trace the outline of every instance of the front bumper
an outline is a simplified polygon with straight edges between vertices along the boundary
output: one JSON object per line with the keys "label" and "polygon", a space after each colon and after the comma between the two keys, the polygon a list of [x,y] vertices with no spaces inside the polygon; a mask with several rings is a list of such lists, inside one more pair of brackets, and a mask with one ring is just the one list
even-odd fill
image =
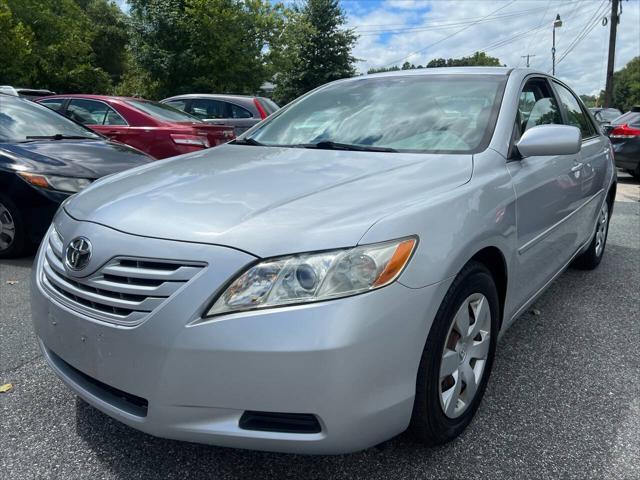
{"label": "front bumper", "polygon": [[[254,259],[250,255],[225,247],[144,238],[129,235],[87,222],[74,222],[67,217],[60,228],[66,243],[79,234],[94,239],[94,246],[102,239],[112,248],[121,247],[115,254],[138,255],[144,252],[146,257],[187,259],[207,262],[206,268],[138,325],[129,327],[92,319],[57,301],[42,284],[43,247],[37,257],[32,286],[33,323],[45,357],[58,376],[83,399],[107,414],[139,430],[162,437],[241,448],[306,453],[343,453],[367,448],[402,432],[408,425],[412,411],[418,365],[429,328],[448,285],[444,283],[413,290],[396,283],[371,293],[339,300],[227,315],[204,320],[200,316],[217,291],[239,270]],[[320,433],[291,433],[240,429],[239,420],[245,411],[302,413],[315,415],[321,426]],[[144,413],[125,406],[118,397],[82,379],[81,375],[148,402]]]}

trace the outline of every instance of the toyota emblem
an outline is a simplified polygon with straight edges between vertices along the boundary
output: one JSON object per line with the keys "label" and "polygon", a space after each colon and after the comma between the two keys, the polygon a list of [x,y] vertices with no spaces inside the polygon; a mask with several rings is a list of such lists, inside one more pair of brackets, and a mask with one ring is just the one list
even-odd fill
{"label": "toyota emblem", "polygon": [[65,254],[65,262],[67,267],[76,271],[83,269],[88,264],[91,257],[92,249],[90,241],[84,237],[77,237],[68,244]]}

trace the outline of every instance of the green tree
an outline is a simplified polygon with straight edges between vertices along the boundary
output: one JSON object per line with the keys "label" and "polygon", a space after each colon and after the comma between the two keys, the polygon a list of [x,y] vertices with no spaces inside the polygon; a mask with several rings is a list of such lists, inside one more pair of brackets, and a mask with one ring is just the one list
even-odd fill
{"label": "green tree", "polygon": [[289,68],[279,71],[275,76],[276,86],[274,95],[279,103],[285,103],[325,83],[342,78],[354,76],[356,60],[351,53],[358,36],[352,30],[344,28],[346,17],[336,0],[307,0],[303,5],[294,7],[294,13],[288,20],[296,23],[290,28],[286,39],[289,43],[285,47],[292,57]]}
{"label": "green tree", "polygon": [[49,88],[56,91],[93,93],[109,91],[111,84],[109,75],[95,63],[95,54],[92,47],[92,43],[95,37],[94,25],[78,3],[74,0],[6,0],[16,20],[29,29],[32,35],[31,50],[33,54],[33,65],[24,65],[24,71],[28,72],[29,86]]}
{"label": "green tree", "polygon": [[[131,50],[134,64],[140,73],[144,73],[155,86],[155,95],[159,97],[194,91],[205,92],[254,93],[270,75],[267,63],[270,42],[282,23],[282,5],[272,5],[266,0],[131,0],[132,45]],[[126,80],[135,83],[131,77]]]}
{"label": "green tree", "polygon": [[75,0],[84,11],[92,25],[93,35],[91,46],[94,57],[94,65],[105,71],[110,77],[113,84],[119,83],[127,66],[127,50],[130,34],[127,16],[122,11],[116,4],[106,0]]}
{"label": "green tree", "polygon": [[[640,105],[640,55],[629,61],[625,67],[618,71],[614,72],[613,102],[611,106],[625,112],[631,109],[631,107]],[[598,100],[598,105],[602,107],[604,100],[604,91],[601,91]]]}
{"label": "green tree", "polygon": [[417,66],[407,61],[401,67],[397,66],[374,68],[370,68],[367,73],[371,74],[391,71],[406,70],[426,68],[445,67],[470,66],[502,66],[498,58],[488,56],[483,52],[475,52],[472,56],[466,57],[462,57],[458,59],[451,58],[447,59],[441,58],[437,58],[432,60],[427,63],[426,67],[419,65]]}
{"label": "green tree", "polygon": [[32,49],[33,35],[30,29],[14,17],[12,12],[5,0],[0,0],[0,84],[10,84],[29,85],[33,77],[34,58]]}
{"label": "green tree", "polygon": [[479,51],[468,57],[462,57],[458,59],[450,58],[448,59],[440,58],[432,60],[427,64],[427,68],[442,67],[476,66],[503,66],[498,58],[489,56],[484,52],[479,52]]}
{"label": "green tree", "polygon": [[584,94],[579,96],[587,108],[589,108],[597,106],[597,99],[595,95],[586,95]]}

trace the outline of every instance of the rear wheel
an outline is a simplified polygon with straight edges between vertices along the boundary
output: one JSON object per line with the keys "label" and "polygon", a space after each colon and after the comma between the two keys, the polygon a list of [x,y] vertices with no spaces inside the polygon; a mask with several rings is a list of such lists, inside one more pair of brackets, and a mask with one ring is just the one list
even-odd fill
{"label": "rear wheel", "polygon": [[573,265],[578,268],[588,270],[595,269],[600,263],[604,254],[608,233],[610,205],[608,197],[603,204],[599,213],[594,236],[588,248],[584,253],[577,257]]}
{"label": "rear wheel", "polygon": [[11,258],[19,256],[24,252],[26,241],[22,216],[13,202],[6,196],[0,194],[0,258]]}
{"label": "rear wheel", "polygon": [[495,352],[498,329],[499,307],[498,295],[491,273],[480,263],[470,262],[454,280],[436,316],[424,349],[418,373],[413,413],[410,429],[419,440],[428,445],[442,444],[452,440],[460,434],[471,421],[482,399],[491,370]]}

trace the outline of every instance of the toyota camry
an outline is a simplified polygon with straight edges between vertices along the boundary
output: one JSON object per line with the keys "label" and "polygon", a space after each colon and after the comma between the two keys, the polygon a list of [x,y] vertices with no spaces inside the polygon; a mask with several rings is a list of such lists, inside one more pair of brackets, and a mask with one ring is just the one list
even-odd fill
{"label": "toyota camry", "polygon": [[32,285],[33,321],[42,352],[54,372],[86,402],[131,427],[162,437],[234,447],[301,453],[342,453],[368,448],[409,428],[420,443],[435,445],[451,441],[465,429],[478,409],[490,375],[500,335],[569,264],[593,270],[603,258],[616,185],[611,147],[578,97],[560,80],[531,70],[500,68],[445,68],[362,76],[327,84],[294,101],[229,144],[137,168],[99,180],[62,204],[38,252]]}

